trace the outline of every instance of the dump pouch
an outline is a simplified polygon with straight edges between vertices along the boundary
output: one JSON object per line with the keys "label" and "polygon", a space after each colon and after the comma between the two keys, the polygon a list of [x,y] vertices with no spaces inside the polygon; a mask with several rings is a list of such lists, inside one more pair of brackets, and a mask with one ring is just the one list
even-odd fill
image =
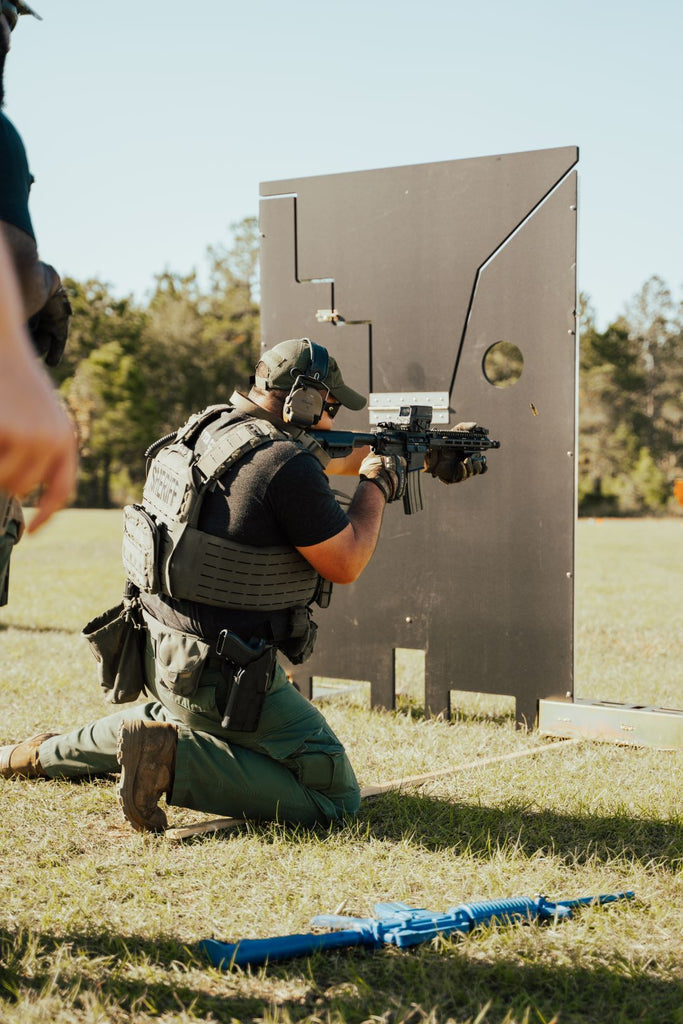
{"label": "dump pouch", "polygon": [[272,680],[276,664],[277,648],[262,641],[252,641],[248,644],[235,634],[225,629],[219,635],[215,654],[229,666],[232,676],[231,683],[221,724],[223,728],[233,731],[252,732],[257,729],[267,690]]}
{"label": "dump pouch", "polygon": [[98,665],[98,677],[107,701],[116,704],[131,702],[137,699],[145,687],[143,644],[144,633],[137,603],[124,599],[121,603],[93,619],[83,628],[82,635],[87,640]]}

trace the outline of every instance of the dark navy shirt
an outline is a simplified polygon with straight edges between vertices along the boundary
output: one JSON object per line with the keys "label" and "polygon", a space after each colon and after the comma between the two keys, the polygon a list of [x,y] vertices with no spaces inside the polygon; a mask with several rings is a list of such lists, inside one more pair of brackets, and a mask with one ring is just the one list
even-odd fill
{"label": "dark navy shirt", "polygon": [[0,220],[13,225],[28,234],[35,240],[35,236],[28,207],[29,192],[34,179],[29,170],[25,149],[20,136],[15,127],[4,114],[0,112]]}

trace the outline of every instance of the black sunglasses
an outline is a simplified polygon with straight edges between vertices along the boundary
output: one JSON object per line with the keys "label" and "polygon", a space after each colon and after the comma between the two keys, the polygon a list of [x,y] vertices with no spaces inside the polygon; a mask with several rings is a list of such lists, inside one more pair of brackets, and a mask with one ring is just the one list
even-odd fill
{"label": "black sunglasses", "polygon": [[341,407],[341,403],[333,402],[323,402],[323,411],[328,414],[331,419],[334,419]]}

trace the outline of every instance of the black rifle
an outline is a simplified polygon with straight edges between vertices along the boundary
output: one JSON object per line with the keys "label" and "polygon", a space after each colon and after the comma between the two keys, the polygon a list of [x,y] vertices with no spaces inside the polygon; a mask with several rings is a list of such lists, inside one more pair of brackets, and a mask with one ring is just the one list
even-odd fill
{"label": "black rifle", "polygon": [[399,408],[397,422],[381,422],[373,432],[331,431],[309,430],[309,434],[334,458],[348,456],[354,448],[369,446],[378,454],[384,456],[396,455],[405,458],[407,463],[407,479],[403,502],[405,514],[411,514],[422,510],[423,506],[419,473],[423,470],[425,456],[429,451],[441,450],[454,453],[458,461],[500,447],[500,442],[489,437],[487,429],[478,425],[469,430],[452,431],[431,429],[432,407],[412,405]]}

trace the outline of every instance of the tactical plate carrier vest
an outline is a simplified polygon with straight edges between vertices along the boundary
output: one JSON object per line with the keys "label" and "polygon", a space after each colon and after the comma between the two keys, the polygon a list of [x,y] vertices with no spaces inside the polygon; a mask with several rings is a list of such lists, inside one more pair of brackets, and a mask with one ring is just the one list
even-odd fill
{"label": "tactical plate carrier vest", "polygon": [[254,418],[232,422],[233,405],[212,407],[192,417],[177,433],[154,444],[147,455],[155,454],[148,469],[141,505],[128,505],[124,510],[123,563],[129,578],[141,591],[228,609],[275,611],[286,609],[302,612],[307,620],[307,608],[315,599],[322,607],[328,603],[331,587],[295,549],[289,546],[254,547],[202,532],[197,526],[202,500],[214,483],[250,451],[274,440],[294,440],[308,448],[314,442],[298,431],[295,437],[267,420]]}

